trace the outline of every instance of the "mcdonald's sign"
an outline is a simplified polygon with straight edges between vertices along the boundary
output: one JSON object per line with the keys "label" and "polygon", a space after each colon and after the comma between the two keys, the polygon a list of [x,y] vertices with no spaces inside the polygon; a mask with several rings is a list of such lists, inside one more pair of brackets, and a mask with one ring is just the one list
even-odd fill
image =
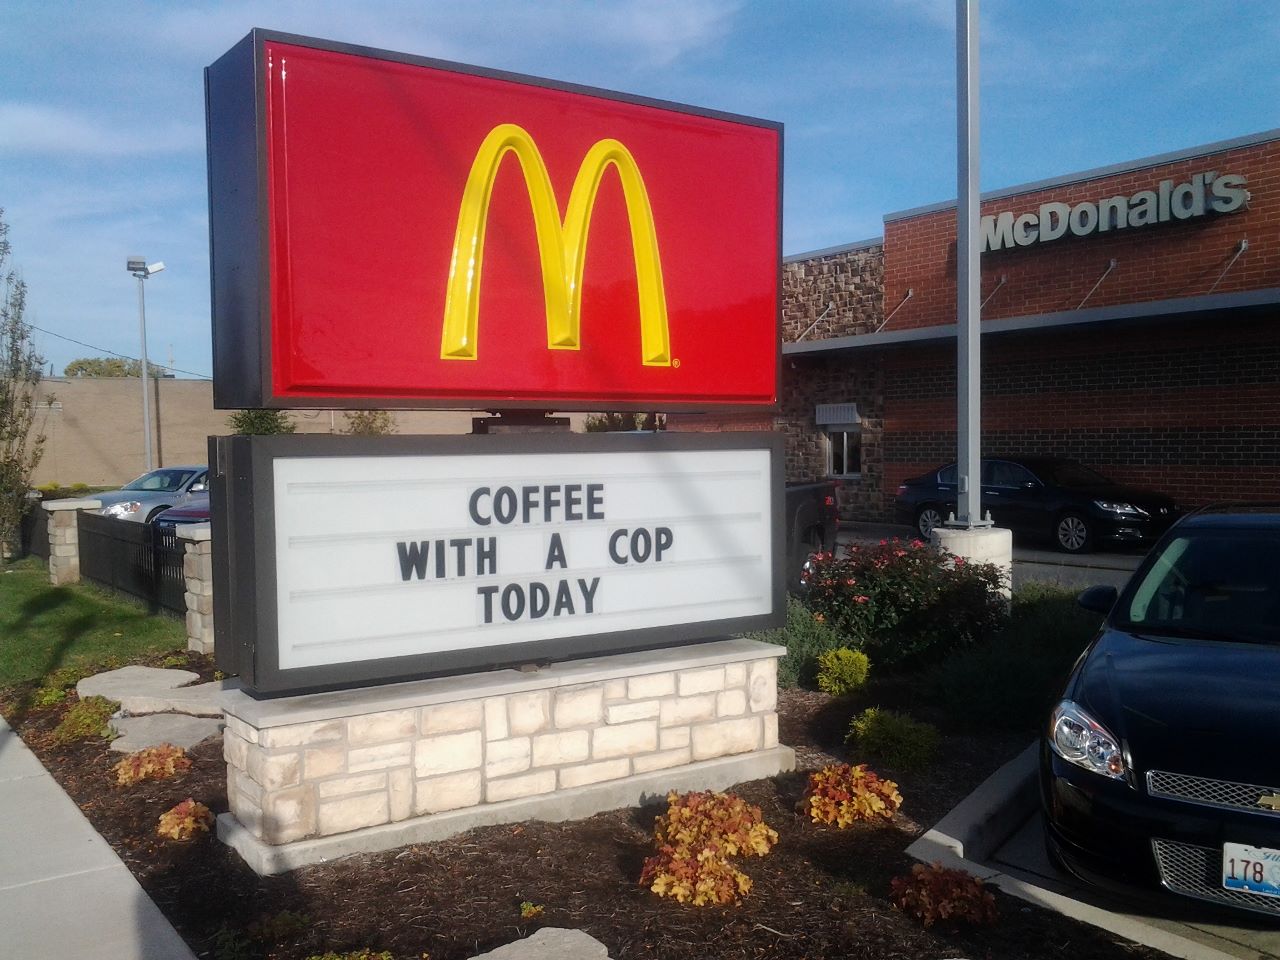
{"label": "mcdonald's sign", "polygon": [[773,406],[778,398],[779,338],[781,125],[769,122],[437,61],[256,30],[206,70],[216,406],[223,407],[419,407],[686,410]]}

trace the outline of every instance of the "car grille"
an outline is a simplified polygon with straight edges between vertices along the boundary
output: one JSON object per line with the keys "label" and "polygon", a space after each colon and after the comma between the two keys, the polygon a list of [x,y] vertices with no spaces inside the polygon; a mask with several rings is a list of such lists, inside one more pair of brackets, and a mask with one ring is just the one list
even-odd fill
{"label": "car grille", "polygon": [[1245,892],[1224,889],[1221,885],[1221,871],[1222,855],[1220,850],[1170,840],[1152,839],[1152,845],[1162,884],[1172,892],[1194,898],[1228,905],[1238,908],[1280,916],[1280,899]]}
{"label": "car grille", "polygon": [[1262,786],[1152,770],[1147,773],[1147,789],[1150,796],[1167,798],[1209,806],[1247,811],[1254,813],[1277,815],[1280,811],[1259,804],[1259,800],[1265,796],[1280,797],[1280,789]]}

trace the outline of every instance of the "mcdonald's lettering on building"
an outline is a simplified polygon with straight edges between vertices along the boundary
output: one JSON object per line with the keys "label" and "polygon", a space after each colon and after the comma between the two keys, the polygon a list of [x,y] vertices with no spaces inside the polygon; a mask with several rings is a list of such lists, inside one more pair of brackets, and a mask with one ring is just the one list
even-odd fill
{"label": "mcdonald's lettering on building", "polygon": [[223,407],[416,407],[705,410],[776,405],[779,379],[781,126],[775,123],[414,57],[255,30],[206,70],[216,406]]}

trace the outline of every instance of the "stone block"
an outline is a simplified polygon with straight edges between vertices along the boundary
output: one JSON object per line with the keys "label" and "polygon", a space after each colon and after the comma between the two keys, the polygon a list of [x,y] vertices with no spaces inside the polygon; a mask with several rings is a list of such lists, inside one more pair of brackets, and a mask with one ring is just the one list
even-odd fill
{"label": "stone block", "polygon": [[388,790],[389,814],[391,822],[398,822],[406,819],[411,815],[412,809],[414,786],[414,780],[413,771],[409,768],[398,768],[388,772]]}
{"label": "stone block", "polygon": [[629,678],[627,682],[627,694],[629,699],[635,700],[652,699],[676,694],[676,676],[674,672],[668,672]]}
{"label": "stone block", "polygon": [[211,578],[207,579],[198,578],[189,581],[188,590],[192,593],[203,598],[211,598],[213,594],[213,583]]}
{"label": "stone block", "polygon": [[480,701],[470,700],[424,707],[421,712],[421,731],[423,735],[457,732],[480,729],[484,722],[484,706]]}
{"label": "stone block", "polygon": [[536,692],[513,694],[507,697],[509,737],[520,737],[539,732],[547,728],[550,720],[549,704],[550,696],[548,691],[534,691]]}
{"label": "stone block", "polygon": [[777,661],[773,658],[754,661],[751,665],[749,675],[749,687],[750,709],[754,712],[771,711],[777,708]]}
{"label": "stone block", "polygon": [[742,689],[725,690],[716,695],[716,713],[717,717],[739,716],[747,712],[747,698],[746,691]]}
{"label": "stone block", "polygon": [[58,543],[51,546],[51,556],[61,558],[68,558],[76,556],[78,552],[78,544],[74,543],[67,544],[65,543]]}
{"label": "stone block", "polygon": [[223,737],[224,759],[229,765],[240,770],[248,770],[248,752],[251,744],[237,736],[229,730],[224,729]]}
{"label": "stone block", "polygon": [[535,736],[532,741],[532,765],[538,767],[581,762],[589,757],[590,741],[588,730],[583,729]]}
{"label": "stone block", "polygon": [[557,729],[591,726],[599,723],[602,715],[604,692],[602,685],[582,688],[558,691],[555,696],[554,711],[554,721]]}
{"label": "stone block", "polygon": [[234,792],[229,795],[229,807],[233,815],[255,836],[267,842],[273,842],[265,837],[263,812],[260,805],[254,802],[243,793]]}
{"label": "stone block", "polygon": [[383,772],[372,773],[329,779],[316,784],[316,791],[319,798],[324,800],[356,794],[378,791],[385,791],[387,787],[387,774]]}
{"label": "stone block", "polygon": [[491,803],[517,799],[553,792],[555,790],[557,774],[555,770],[544,770],[504,779],[489,780],[486,786],[486,800]]}
{"label": "stone block", "polygon": [[385,792],[380,792],[320,803],[318,811],[318,832],[324,836],[338,834],[386,823],[390,821],[389,801]]}
{"label": "stone block", "polygon": [[197,572],[199,557],[188,548],[183,555],[183,576],[188,581],[199,576]]}
{"label": "stone block", "polygon": [[734,663],[725,665],[725,682],[726,688],[739,687],[745,687],[747,682],[747,665],[743,663]]}
{"label": "stone block", "polygon": [[337,745],[307,749],[303,751],[303,781],[311,781],[336,775],[346,772],[347,748],[343,745]]}
{"label": "stone block", "polygon": [[652,720],[598,728],[592,732],[592,758],[599,760],[630,756],[656,750],[658,739],[658,723]]}
{"label": "stone block", "polygon": [[523,737],[487,743],[485,758],[485,774],[487,778],[506,776],[528,770],[531,764],[531,740],[527,737]]}
{"label": "stone block", "polygon": [[627,698],[627,683],[625,679],[608,680],[604,687],[604,697],[606,701],[620,700]]}
{"label": "stone block", "polygon": [[188,607],[186,614],[186,623],[188,636],[200,636],[203,626],[203,619],[199,613]]}
{"label": "stone block", "polygon": [[678,675],[678,684],[677,691],[679,696],[683,697],[723,690],[725,686],[725,678],[723,666],[714,668],[683,671]]}
{"label": "stone block", "polygon": [[776,713],[769,713],[762,716],[763,724],[763,734],[762,747],[765,749],[771,749],[778,746],[778,717]]}
{"label": "stone block", "polygon": [[262,807],[262,818],[261,827],[263,839],[272,844],[288,843],[316,833],[316,806],[314,796],[309,788],[299,787],[267,794]]}
{"label": "stone block", "polygon": [[664,751],[682,747],[689,747],[691,740],[690,726],[677,726],[660,729],[659,749]]}
{"label": "stone block", "polygon": [[264,747],[271,749],[312,746],[341,741],[345,735],[344,723],[340,720],[329,720],[309,723],[289,724],[260,730],[259,741]]}
{"label": "stone block", "polygon": [[613,759],[566,768],[559,771],[559,789],[567,789],[630,776],[632,761],[626,758]]}
{"label": "stone block", "polygon": [[348,773],[354,773],[387,769],[394,767],[410,765],[413,754],[413,744],[409,742],[401,742],[349,750],[348,756]]}
{"label": "stone block", "polygon": [[689,764],[691,760],[691,750],[687,745],[686,747],[663,751],[636,757],[632,761],[637,774]]}
{"label": "stone block", "polygon": [[419,739],[414,746],[414,775],[421,778],[479,768],[483,757],[483,745],[479,729]]}
{"label": "stone block", "polygon": [[260,806],[263,801],[265,793],[261,786],[254,781],[245,772],[229,766],[227,782],[229,795],[238,792],[243,794],[251,801]]}
{"label": "stone block", "polygon": [[706,760],[729,755],[757,750],[760,746],[762,727],[761,719],[755,715],[741,718],[722,720],[692,727],[692,751],[694,760]]}
{"label": "stone block", "polygon": [[662,726],[686,725],[694,722],[713,719],[716,715],[716,693],[708,693],[695,696],[665,699],[661,702],[660,719]]}
{"label": "stone block", "polygon": [[484,721],[485,737],[486,741],[504,740],[508,738],[509,732],[505,697],[495,697],[484,700]]}
{"label": "stone block", "polygon": [[301,756],[297,753],[272,755],[260,748],[248,750],[246,769],[250,777],[267,790],[273,791],[299,784],[301,779]]}
{"label": "stone block", "polygon": [[610,704],[605,707],[605,715],[606,723],[612,725],[659,717],[660,712],[660,701],[655,700]]}
{"label": "stone block", "polygon": [[414,815],[431,814],[478,805],[482,798],[482,778],[480,772],[476,770],[417,781],[413,805]]}
{"label": "stone block", "polygon": [[230,714],[226,714],[225,719],[226,729],[234,734],[250,743],[257,744],[259,741],[259,732],[257,728],[250,725]]}
{"label": "stone block", "polygon": [[417,711],[413,709],[388,711],[347,718],[347,739],[353,745],[367,745],[415,738],[417,731]]}

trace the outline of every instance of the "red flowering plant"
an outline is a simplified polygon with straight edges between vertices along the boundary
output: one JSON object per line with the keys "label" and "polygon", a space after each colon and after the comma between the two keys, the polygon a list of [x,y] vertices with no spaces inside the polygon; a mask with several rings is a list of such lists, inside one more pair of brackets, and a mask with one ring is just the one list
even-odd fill
{"label": "red flowering plant", "polygon": [[846,547],[843,557],[828,553],[814,555],[807,571],[805,600],[814,614],[837,631],[847,644],[868,654],[874,663],[884,666],[937,659],[994,632],[1005,619],[1004,574],[993,564],[966,562],[920,540],[891,539],[872,546],[853,544]]}

